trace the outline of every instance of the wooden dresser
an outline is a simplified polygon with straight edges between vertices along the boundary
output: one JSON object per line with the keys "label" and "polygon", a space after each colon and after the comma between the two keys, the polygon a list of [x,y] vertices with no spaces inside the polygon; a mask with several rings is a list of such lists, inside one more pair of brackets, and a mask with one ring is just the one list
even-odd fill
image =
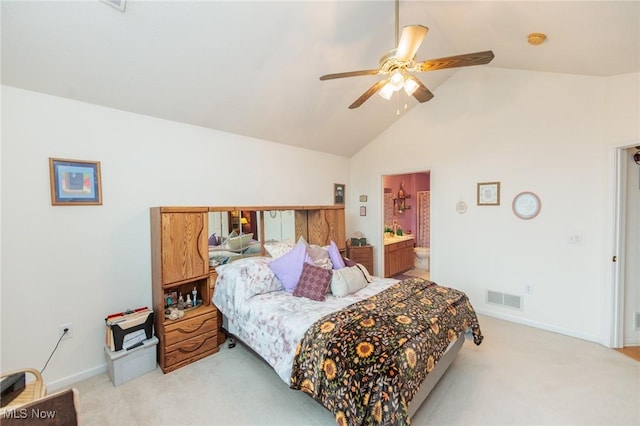
{"label": "wooden dresser", "polygon": [[373,251],[373,245],[364,245],[362,246],[347,246],[347,257],[355,262],[359,263],[366,267],[370,274],[372,275],[374,274]]}

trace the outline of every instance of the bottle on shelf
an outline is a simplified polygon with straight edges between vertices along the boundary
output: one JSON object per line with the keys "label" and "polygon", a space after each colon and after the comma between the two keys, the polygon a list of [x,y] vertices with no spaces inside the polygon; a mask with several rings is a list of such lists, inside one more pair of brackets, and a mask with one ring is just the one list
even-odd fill
{"label": "bottle on shelf", "polygon": [[185,302],[183,297],[181,292],[178,299],[177,309],[178,308],[179,310],[183,310],[185,306]]}

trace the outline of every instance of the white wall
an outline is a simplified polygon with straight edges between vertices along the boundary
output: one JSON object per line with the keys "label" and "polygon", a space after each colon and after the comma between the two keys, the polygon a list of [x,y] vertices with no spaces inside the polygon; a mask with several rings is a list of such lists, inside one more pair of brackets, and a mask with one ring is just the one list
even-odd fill
{"label": "white wall", "polygon": [[[347,182],[349,164],[345,158],[134,114],[2,86],[2,300],[1,371],[28,366],[41,369],[57,341],[59,324],[71,322],[74,328],[74,338],[62,342],[43,375],[49,387],[58,387],[104,370],[104,316],[112,312],[151,304],[149,207],[163,205],[276,205],[333,204],[333,182]],[[101,161],[103,206],[57,207],[51,206],[48,157]]]}
{"label": "white wall", "polygon": [[[350,193],[369,195],[367,218],[357,217],[357,198],[348,199],[348,229],[360,229],[376,247],[376,272],[381,274],[382,199],[381,175],[431,170],[431,277],[435,282],[465,290],[479,312],[603,343],[608,340],[610,313],[606,298],[610,291],[611,265],[610,224],[613,146],[625,145],[620,140],[638,140],[640,130],[638,115],[638,75],[607,78],[518,71],[485,67],[474,67],[461,70],[436,90],[434,99],[410,112],[351,159]],[[516,194],[524,190],[536,192],[542,200],[542,212],[534,220],[522,221],[512,213],[511,202]],[[476,206],[476,183],[485,181],[501,181],[501,206]],[[520,311],[486,303],[487,289],[524,296],[524,309]],[[468,204],[468,212],[462,215],[456,213],[455,204],[462,199]],[[582,244],[568,244],[571,233],[580,234]],[[533,294],[525,294],[524,285],[533,285]]]}

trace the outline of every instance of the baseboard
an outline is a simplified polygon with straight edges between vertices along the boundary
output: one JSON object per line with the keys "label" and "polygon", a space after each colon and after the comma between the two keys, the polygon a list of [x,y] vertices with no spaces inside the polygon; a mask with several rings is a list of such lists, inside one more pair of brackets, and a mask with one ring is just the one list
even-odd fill
{"label": "baseboard", "polygon": [[78,373],[52,382],[47,383],[47,392],[50,393],[54,392],[71,387],[74,384],[83,380],[90,378],[99,374],[107,372],[107,363],[101,365]]}
{"label": "baseboard", "polygon": [[522,318],[489,310],[479,309],[475,309],[477,313],[488,316],[532,327],[580,339],[600,344],[602,344],[597,336],[570,329],[559,327],[549,324]]}

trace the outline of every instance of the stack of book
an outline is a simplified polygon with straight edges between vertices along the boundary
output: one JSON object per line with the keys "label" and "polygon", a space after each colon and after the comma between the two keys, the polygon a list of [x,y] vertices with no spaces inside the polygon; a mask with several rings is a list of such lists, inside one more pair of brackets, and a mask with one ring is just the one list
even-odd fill
{"label": "stack of book", "polygon": [[145,340],[150,339],[153,335],[153,311],[146,307],[142,307],[137,309],[108,315],[105,319],[106,325],[106,346],[112,351],[129,350],[142,345]]}

